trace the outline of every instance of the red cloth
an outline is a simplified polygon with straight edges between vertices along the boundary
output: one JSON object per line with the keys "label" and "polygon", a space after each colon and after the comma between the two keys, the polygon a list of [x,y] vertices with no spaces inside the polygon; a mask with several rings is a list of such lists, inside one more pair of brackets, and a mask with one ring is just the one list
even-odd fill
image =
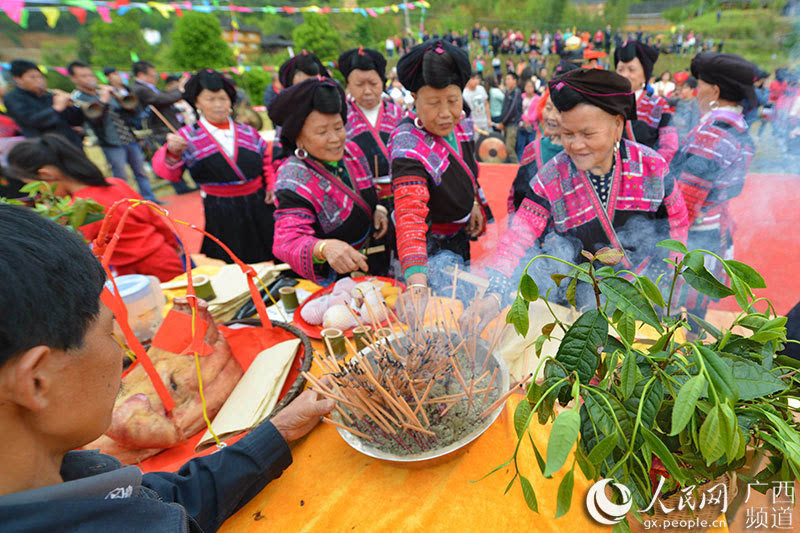
{"label": "red cloth", "polygon": [[[137,273],[156,276],[162,281],[167,281],[184,272],[184,268],[177,250],[178,244],[177,240],[160,215],[147,206],[142,205],[134,208],[128,217],[115,250],[111,258],[110,265],[121,275]],[[97,186],[89,186],[74,192],[73,197],[92,199],[108,208],[116,201],[128,198],[142,199],[125,181],[117,178],[106,178],[111,185],[107,187]],[[85,237],[91,241],[95,239],[101,228],[102,220],[80,228]],[[114,223],[118,222],[124,211],[122,207],[114,213]]]}

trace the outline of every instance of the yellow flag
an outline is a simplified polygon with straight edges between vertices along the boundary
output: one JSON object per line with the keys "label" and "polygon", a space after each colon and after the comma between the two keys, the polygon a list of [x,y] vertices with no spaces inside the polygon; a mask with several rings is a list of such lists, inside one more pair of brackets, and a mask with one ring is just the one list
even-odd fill
{"label": "yellow flag", "polygon": [[174,10],[173,6],[159,2],[151,1],[146,4],[154,8],[165,18],[169,18],[170,13]]}
{"label": "yellow flag", "polygon": [[55,7],[43,7],[39,8],[46,18],[46,22],[51,29],[55,27],[60,16],[60,10]]}

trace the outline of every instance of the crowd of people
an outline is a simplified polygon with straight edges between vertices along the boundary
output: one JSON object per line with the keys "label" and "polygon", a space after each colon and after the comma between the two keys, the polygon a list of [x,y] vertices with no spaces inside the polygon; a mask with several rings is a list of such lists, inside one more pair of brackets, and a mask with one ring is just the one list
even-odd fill
{"label": "crowd of people", "polygon": [[[72,94],[48,89],[39,67],[21,59],[10,64],[15,87],[5,95],[5,111],[22,139],[8,151],[2,173],[9,180],[48,182],[59,196],[93,199],[106,207],[122,197],[156,200],[145,172],[145,140],[153,173],[174,184],[178,193],[192,189],[182,180],[186,170],[202,193],[206,230],[247,263],[271,260],[286,262],[296,275],[326,286],[357,271],[402,278],[408,287],[399,298],[400,317],[408,321],[423,310],[430,290],[440,288],[441,260],[469,268],[471,242],[485,238],[494,217],[482,188],[475,143],[494,131],[505,138],[510,161],[520,164],[507,201],[509,226],[500,230],[488,271],[490,288],[462,314],[461,323],[488,323],[508,303],[525,258],[544,251],[579,263],[581,251],[610,246],[622,250],[620,267],[658,280],[669,252],[655,244],[668,237],[731,258],[733,247],[729,201],[740,193],[756,147],[749,127],[764,114],[752,110],[796,107],[794,78],[784,71],[768,86],[759,67],[737,55],[704,50],[693,56],[689,72],[653,74],[661,50],[640,35],[624,41],[618,31],[544,33],[498,32],[476,24],[472,34],[431,35],[423,42],[386,40],[386,56],[402,55],[390,73],[383,52],[363,47],[343,51],[337,62],[344,86],[310,50],[288,59],[264,93],[268,114],[277,131],[270,141],[232,115],[242,96],[232,80],[208,68],[159,89],[156,69],[145,60],[133,64],[133,85],[125,87],[115,69],[105,69],[110,85],[100,85],[88,65],[76,61],[67,67],[76,89]],[[56,524],[108,525],[109,512],[149,531],[165,530],[168,519],[190,524],[190,530],[213,529],[290,464],[291,454],[285,442],[303,436],[333,405],[309,392],[237,444],[192,463],[177,474],[135,476],[136,493],[123,501],[102,500],[104,491],[121,481],[119,463],[90,452],[78,457],[69,451],[95,439],[107,427],[123,361],[111,336],[111,315],[99,300],[105,276],[83,240],[21,207],[0,206],[0,303],[20,309],[18,319],[0,318],[0,423],[18,449],[32,450],[20,464],[0,455],[0,517],[13,531]],[[176,238],[152,209],[135,209],[110,260],[114,272],[152,274],[165,281],[185,269]],[[541,62],[524,61],[488,70],[482,58],[511,50],[535,58],[553,52],[562,58],[551,75]],[[115,177],[107,177],[83,152],[83,136],[92,129]],[[703,318],[710,301],[687,285],[677,287],[678,305]],[[43,499],[69,502],[76,497],[82,505],[56,504],[46,515],[25,513]],[[206,237],[201,251],[209,257],[229,260],[224,249]],[[87,240],[96,238],[99,222],[79,228]],[[126,165],[132,167],[139,194],[126,184]],[[108,513],[89,513],[94,501],[107,501]],[[564,290],[554,286],[550,301],[566,301]],[[579,307],[595,298],[579,291],[576,296]],[[473,42],[481,49],[472,61],[466,49]],[[51,379],[66,367],[75,375]],[[91,389],[76,387],[88,375]],[[63,480],[63,496],[51,491]]]}

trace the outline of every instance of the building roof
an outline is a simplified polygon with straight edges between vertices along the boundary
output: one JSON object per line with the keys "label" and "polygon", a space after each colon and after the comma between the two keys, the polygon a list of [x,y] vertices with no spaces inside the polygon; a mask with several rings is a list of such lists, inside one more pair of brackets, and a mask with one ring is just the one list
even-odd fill
{"label": "building roof", "polygon": [[[261,34],[262,30],[258,27],[246,25],[240,25],[237,31],[242,32],[257,33]],[[234,29],[229,21],[221,24],[223,31],[231,31]]]}
{"label": "building roof", "polygon": [[277,34],[270,34],[268,35],[262,35],[261,42],[261,47],[290,47],[294,45],[293,41],[283,35]]}

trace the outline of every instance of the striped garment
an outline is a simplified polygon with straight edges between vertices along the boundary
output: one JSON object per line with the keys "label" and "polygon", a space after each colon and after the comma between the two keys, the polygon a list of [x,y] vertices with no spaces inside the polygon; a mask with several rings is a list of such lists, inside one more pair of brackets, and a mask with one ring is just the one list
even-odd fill
{"label": "striped garment", "polygon": [[660,155],[646,146],[624,140],[615,161],[614,171],[607,203],[602,203],[587,174],[576,169],[566,152],[561,152],[543,166],[530,183],[530,191],[518,210],[511,225],[499,241],[490,275],[493,285],[504,292],[522,259],[550,234],[566,235],[577,240],[578,249],[572,250],[566,260],[579,261],[581,248],[594,253],[603,246],[614,246],[623,248],[632,267],[640,271],[659,261],[653,261],[654,244],[669,237],[685,242],[688,225],[685,203],[668,172],[668,166]]}
{"label": "striped garment", "polygon": [[[687,206],[690,226],[688,240],[689,249],[703,248],[715,252],[726,260],[733,257],[732,223],[728,210],[729,201],[740,194],[744,186],[746,175],[754,155],[755,147],[742,113],[726,110],[716,110],[709,113],[689,134],[670,167],[670,176],[675,180]],[[688,308],[691,313],[703,317],[711,299],[684,284],[680,284],[678,288],[679,304]],[[725,280],[724,270],[720,262],[714,261],[708,267],[721,280]]]}
{"label": "striped garment", "polygon": [[[340,239],[359,249],[363,246],[372,229],[372,213],[365,210],[343,191],[344,183],[335,183],[327,176],[319,172],[306,161],[290,155],[279,168],[276,183],[278,207],[275,213],[275,233],[273,251],[277,258],[289,264],[298,275],[316,282],[324,277],[323,267],[315,268],[313,258],[314,245],[321,239]],[[346,142],[343,163],[350,181],[372,211],[377,204],[377,194],[367,161],[359,147],[351,142]]]}
{"label": "striped garment", "polygon": [[365,155],[371,173],[375,179],[381,197],[391,197],[391,184],[389,154],[389,144],[392,133],[403,119],[406,113],[391,100],[382,100],[375,128],[373,127],[352,98],[348,96],[348,108],[346,128],[347,139],[357,144]]}
{"label": "striped garment", "polygon": [[638,119],[630,123],[636,142],[655,149],[669,164],[679,148],[679,143],[677,130],[672,121],[672,116],[669,105],[665,98],[655,95],[649,95],[644,90],[637,101],[637,113]]}
{"label": "striped garment", "polygon": [[[431,238],[443,241],[453,238],[463,230],[470,217],[473,206],[476,201],[482,206],[488,222],[493,218],[477,181],[478,166],[475,162],[472,121],[466,117],[456,127],[454,131],[460,154],[456,157],[448,148],[446,141],[414,126],[413,121],[406,118],[395,131],[391,139],[392,183],[395,200],[395,216],[398,256],[403,273],[407,277],[415,273],[428,273],[428,250]],[[463,260],[468,261],[469,247],[461,247]],[[439,247],[446,249],[446,244]]]}

